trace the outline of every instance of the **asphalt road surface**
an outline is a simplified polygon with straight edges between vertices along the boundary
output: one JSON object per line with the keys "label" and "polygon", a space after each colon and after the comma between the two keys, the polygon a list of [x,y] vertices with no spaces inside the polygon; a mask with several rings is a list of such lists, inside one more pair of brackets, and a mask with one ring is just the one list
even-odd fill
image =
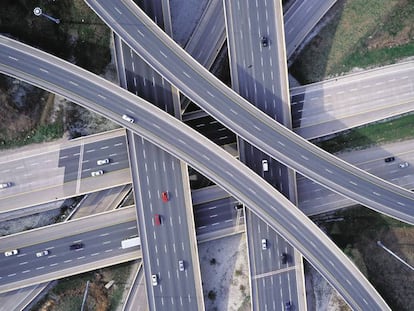
{"label": "asphalt road surface", "polygon": [[[135,131],[152,142],[157,143],[165,150],[184,160],[245,203],[269,223],[272,228],[276,229],[316,267],[341,293],[352,307],[372,305],[387,309],[383,300],[361,274],[332,242],[305,216],[294,208],[289,208],[291,204],[261,179],[256,177],[247,169],[224,151],[168,115],[112,84],[72,65],[34,49],[1,37],[0,43],[3,52],[0,56],[0,70],[5,73],[22,78],[26,81],[56,92],[97,112]],[[119,117],[127,111],[139,120],[139,124],[130,125]],[[10,66],[10,60],[13,60],[13,71]],[[35,63],[33,59],[33,55],[37,55]],[[41,61],[47,57],[48,63]],[[345,288],[341,284],[351,284]],[[94,103],[101,102],[99,107]],[[43,75],[41,80],[37,75]],[[410,202],[410,197],[404,199]],[[71,68],[72,72],[65,69]],[[54,86],[59,83],[59,88]],[[39,70],[39,64],[43,70]],[[133,111],[128,107],[134,107]]]}

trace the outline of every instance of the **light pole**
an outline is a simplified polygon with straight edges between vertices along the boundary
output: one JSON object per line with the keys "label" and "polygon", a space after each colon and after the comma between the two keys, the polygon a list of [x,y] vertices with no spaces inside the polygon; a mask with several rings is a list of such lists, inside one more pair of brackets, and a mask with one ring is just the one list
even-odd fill
{"label": "light pole", "polygon": [[377,245],[379,246],[389,253],[401,262],[407,266],[412,270],[414,270],[414,267],[413,267],[402,259],[397,255],[389,249],[383,245],[381,241],[377,241]]}
{"label": "light pole", "polygon": [[34,15],[39,16],[43,16],[52,21],[56,23],[57,24],[61,23],[60,22],[60,20],[51,16],[48,15],[42,12],[42,9],[39,7],[35,7],[33,11]]}

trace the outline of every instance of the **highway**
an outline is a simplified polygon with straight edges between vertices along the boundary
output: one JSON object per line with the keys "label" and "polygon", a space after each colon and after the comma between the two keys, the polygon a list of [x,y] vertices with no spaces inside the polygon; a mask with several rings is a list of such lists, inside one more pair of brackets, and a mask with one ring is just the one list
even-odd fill
{"label": "highway", "polygon": [[[167,114],[103,79],[68,63],[16,41],[0,37],[1,52],[0,57],[0,72],[20,78],[28,82],[59,94],[121,124],[171,153],[195,168],[246,204],[264,219],[296,248],[320,271],[354,308],[369,305],[384,309],[388,309],[385,303],[363,276],[338,248],[304,215],[298,211],[282,196],[269,185],[224,151]],[[122,120],[121,115],[126,112],[130,113],[140,122],[132,125]],[[342,284],[353,284],[345,288]]]}
{"label": "highway", "polygon": [[[122,185],[130,182],[129,164],[126,152],[124,130],[108,132],[102,135],[91,135],[86,138],[72,140],[60,145],[53,145],[48,148],[41,146],[29,151],[23,151],[16,155],[6,154],[0,158],[0,174],[9,178],[3,181],[12,182],[12,187],[0,190],[0,214],[10,211],[79,195],[113,187],[117,185]],[[104,170],[104,175],[97,177],[91,177],[91,171]],[[111,160],[108,164],[97,166],[97,160],[106,159]]]}
{"label": "highway", "polygon": [[[291,118],[284,36],[282,9],[280,1],[270,1],[254,3],[247,1],[224,1],[232,86],[241,96],[265,113],[287,127],[291,128]],[[300,257],[286,241],[273,230],[261,219],[247,208],[245,220],[248,245],[252,310],[259,310],[263,307],[268,310],[277,310],[282,308],[287,301],[300,310],[306,310],[306,302],[303,273],[303,268],[299,263],[295,269],[296,257]],[[291,201],[296,203],[296,182],[295,173],[276,161],[272,162],[268,170],[264,171],[262,163],[262,159],[271,160],[259,150],[242,139],[238,139],[240,160],[271,184]],[[289,254],[289,263],[294,267],[285,273],[282,267],[280,258],[282,254]],[[263,250],[262,239],[266,239],[267,249]],[[267,40],[267,44],[262,44],[263,36]],[[278,282],[274,277],[273,273],[277,273]]]}
{"label": "highway", "polygon": [[377,178],[342,161],[317,147],[288,130],[251,105],[213,76],[209,72],[196,62],[161,30],[136,6],[132,3],[123,1],[115,7],[104,1],[90,1],[85,2],[119,35],[143,58],[156,70],[177,87],[188,97],[233,131],[256,147],[279,161],[309,178],[370,208],[410,224],[414,223],[414,212],[410,207],[414,200],[414,194],[408,191]]}
{"label": "highway", "polygon": [[[197,236],[201,239],[200,243],[206,239],[218,238],[222,236],[220,232],[224,232],[226,235],[231,233],[240,232],[239,230],[225,230],[237,226],[243,227],[244,221],[244,217],[242,213],[239,214],[233,207],[238,202],[234,198],[228,197],[227,193],[217,186],[205,189],[195,190],[192,195],[195,212],[195,218],[197,226]],[[414,163],[414,139],[409,141],[399,142],[347,153],[341,154],[342,158],[361,167],[401,185],[405,186],[409,189],[414,189],[414,176],[413,172],[414,168],[410,166],[404,169],[399,168],[398,164],[405,161],[410,163]],[[316,188],[309,189],[306,185],[311,186],[310,181],[306,184],[305,179],[299,178],[299,186],[303,187],[300,193],[308,194],[312,193],[316,196],[313,203],[308,205],[315,206],[327,199],[326,194],[321,195],[321,191]],[[385,163],[382,159],[391,155],[395,156],[395,162],[389,163]],[[46,235],[57,235],[55,228],[53,232],[45,228]],[[14,245],[18,245],[20,240],[10,243],[10,248]],[[107,225],[103,221],[99,221],[101,225]],[[68,228],[63,231],[67,236]],[[353,204],[352,201],[347,200],[348,204]],[[240,217],[239,222],[237,222],[237,217]],[[66,226],[66,224],[62,224],[58,226]],[[122,216],[116,216],[117,219]]]}
{"label": "highway", "polygon": [[[146,284],[150,309],[180,310],[178,309],[199,310],[204,308],[203,300],[198,291],[201,287],[201,280],[199,269],[198,257],[194,258],[198,253],[192,254],[193,247],[197,250],[194,225],[190,226],[194,217],[188,217],[186,210],[186,204],[189,200],[189,184],[186,192],[182,182],[187,180],[175,172],[180,172],[180,161],[164,152],[160,152],[156,146],[145,141],[140,137],[134,134],[134,138],[128,138],[132,150],[138,151],[131,159],[131,166],[133,173],[133,181],[138,187],[140,195],[134,196],[140,200],[136,203],[141,238],[142,242],[144,266],[146,278]],[[161,200],[162,191],[168,191],[170,200],[166,203]],[[158,286],[151,285],[151,277],[155,273],[158,278]],[[178,261],[183,259],[185,267],[185,271],[179,271]],[[155,214],[160,215],[160,225],[155,224]],[[146,158],[145,153],[150,154],[156,157],[150,159]],[[197,275],[200,282],[197,288]],[[157,149],[157,153],[150,149]],[[183,174],[188,174],[184,170]],[[190,232],[190,228],[194,229]]]}
{"label": "highway", "polygon": [[144,272],[142,266],[142,262],[139,262],[138,267],[134,279],[133,284],[130,289],[128,295],[124,304],[121,311],[144,311],[148,310],[148,306],[144,276]]}
{"label": "highway", "polygon": [[[306,139],[310,139],[331,134],[361,125],[404,113],[414,109],[413,71],[410,62],[402,63],[343,76],[317,83],[291,89],[292,115],[294,131]],[[285,14],[285,32],[288,54],[292,55],[294,47],[298,46],[304,38],[313,28],[317,23],[337,0],[320,0],[306,1],[295,1]],[[209,42],[215,38],[223,38],[224,30],[224,22],[218,17],[222,15],[222,6],[215,3],[220,1],[211,1],[209,8],[212,12],[206,13],[207,17],[214,19],[214,25],[211,29],[211,33],[204,34],[208,39],[204,42]],[[183,120],[190,120],[197,125],[195,119],[207,117],[205,111],[196,111],[183,114]],[[394,85],[388,89],[377,89],[389,82]],[[202,60],[190,52],[192,56],[208,69]],[[202,25],[209,24],[206,20]],[[198,33],[195,37],[201,37]],[[360,81],[364,81],[363,86]]]}
{"label": "highway", "polygon": [[308,34],[312,31],[315,26],[326,13],[336,2],[336,0],[296,0],[284,15],[286,44],[287,57],[290,58],[303,41]]}
{"label": "highway", "polygon": [[[373,147],[366,149],[338,154],[340,158],[359,167],[360,168],[388,181],[395,184],[410,190],[414,189],[414,140],[407,140],[409,141],[399,142]],[[299,203],[299,207],[306,215],[314,215],[331,211],[355,205],[355,202],[330,191],[302,177],[298,177]],[[387,163],[383,159],[394,155],[395,161]],[[411,165],[405,168],[400,168],[398,164],[407,162]]]}
{"label": "highway", "polygon": [[405,62],[359,72],[291,89],[292,109],[292,114],[294,131],[304,138],[311,139],[335,133],[358,126],[409,112],[414,110],[414,61]]}
{"label": "highway", "polygon": [[[127,132],[133,184],[142,248],[148,303],[150,310],[204,310],[204,305],[196,237],[190,195],[190,190],[187,166],[155,145],[145,141],[139,136],[131,132]],[[152,103],[161,109],[173,115],[181,116],[178,92],[166,81],[124,44],[117,50],[124,55],[118,63],[123,62],[118,70],[124,70],[129,91]],[[143,5],[148,15],[162,26],[171,23],[170,16],[163,16],[163,7],[168,6],[168,2],[156,1],[144,1]],[[161,225],[159,229],[155,224],[155,213],[161,216]],[[162,202],[161,193],[167,191],[169,198],[169,202]],[[179,271],[178,260],[184,260],[184,271]],[[152,275],[156,275],[158,286],[152,285]],[[171,208],[171,212],[166,211],[166,206]]]}
{"label": "highway", "polygon": [[199,21],[190,38],[186,44],[185,49],[192,56],[205,67],[209,70],[211,68],[226,40],[226,37],[224,27],[224,13],[222,3],[220,0],[209,0]]}
{"label": "highway", "polygon": [[[108,266],[137,258],[141,255],[138,247],[121,250],[121,240],[137,234],[136,222],[134,218],[135,214],[132,208],[126,208],[122,210],[110,212],[77,220],[45,227],[0,238],[2,252],[12,249],[19,249],[19,255],[7,257],[1,255],[0,276],[0,292],[11,291],[26,286],[96,269],[99,267]],[[85,247],[75,250],[70,250],[69,245],[82,241]],[[36,257],[35,253],[43,250],[49,250],[49,255],[41,257]],[[54,234],[50,234],[52,226]],[[117,218],[112,217],[117,214]]]}

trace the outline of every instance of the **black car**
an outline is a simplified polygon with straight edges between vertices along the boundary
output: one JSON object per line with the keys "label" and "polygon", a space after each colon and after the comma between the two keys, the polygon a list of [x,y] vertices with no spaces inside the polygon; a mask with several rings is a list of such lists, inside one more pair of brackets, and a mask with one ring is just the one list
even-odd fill
{"label": "black car", "polygon": [[281,257],[281,260],[282,264],[286,264],[288,260],[288,254],[286,253],[282,253],[280,257]]}
{"label": "black car", "polygon": [[289,301],[285,303],[285,311],[291,311],[291,302]]}
{"label": "black car", "polygon": [[83,243],[75,243],[70,245],[70,250],[75,250],[80,249],[84,247]]}
{"label": "black car", "polygon": [[388,163],[389,162],[391,162],[395,160],[395,157],[394,156],[388,157],[383,160]]}
{"label": "black car", "polygon": [[260,39],[262,47],[267,47],[268,45],[268,38],[266,36],[262,36]]}
{"label": "black car", "polygon": [[237,210],[242,209],[243,208],[243,204],[242,203],[238,203],[234,205],[234,209]]}

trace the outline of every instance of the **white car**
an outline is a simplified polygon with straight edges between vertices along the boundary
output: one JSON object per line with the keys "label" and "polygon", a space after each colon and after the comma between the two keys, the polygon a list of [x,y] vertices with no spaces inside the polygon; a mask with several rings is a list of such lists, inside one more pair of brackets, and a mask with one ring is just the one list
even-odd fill
{"label": "white car", "polygon": [[97,165],[101,165],[108,164],[109,163],[109,159],[107,158],[105,159],[97,160]]}
{"label": "white car", "polygon": [[131,117],[125,114],[123,116],[122,114],[122,119],[123,119],[128,122],[133,123],[135,122],[134,118]]}
{"label": "white car", "polygon": [[151,276],[152,282],[152,284],[153,286],[157,286],[158,284],[158,278],[156,274],[154,274]]}
{"label": "white car", "polygon": [[36,253],[36,257],[41,257],[46,256],[50,253],[49,252],[48,250],[44,250]]}
{"label": "white car", "polygon": [[184,271],[185,269],[184,265],[184,261],[183,260],[179,260],[178,263],[179,267],[179,271]]}
{"label": "white car", "polygon": [[99,170],[97,171],[92,171],[91,174],[92,177],[99,176],[104,174],[103,170]]}
{"label": "white car", "polygon": [[405,168],[409,166],[409,163],[407,162],[402,162],[404,163],[400,163],[399,166],[401,168]]}
{"label": "white car", "polygon": [[267,239],[263,239],[261,240],[262,250],[266,250],[267,248]]}
{"label": "white car", "polygon": [[0,183],[0,189],[8,188],[12,186],[12,183],[10,182],[6,182],[4,183]]}
{"label": "white car", "polygon": [[15,255],[16,255],[20,252],[16,249],[13,250],[7,251],[3,254],[7,257],[12,256]]}
{"label": "white car", "polygon": [[269,169],[268,160],[264,159],[263,158],[262,163],[263,172],[267,172]]}

